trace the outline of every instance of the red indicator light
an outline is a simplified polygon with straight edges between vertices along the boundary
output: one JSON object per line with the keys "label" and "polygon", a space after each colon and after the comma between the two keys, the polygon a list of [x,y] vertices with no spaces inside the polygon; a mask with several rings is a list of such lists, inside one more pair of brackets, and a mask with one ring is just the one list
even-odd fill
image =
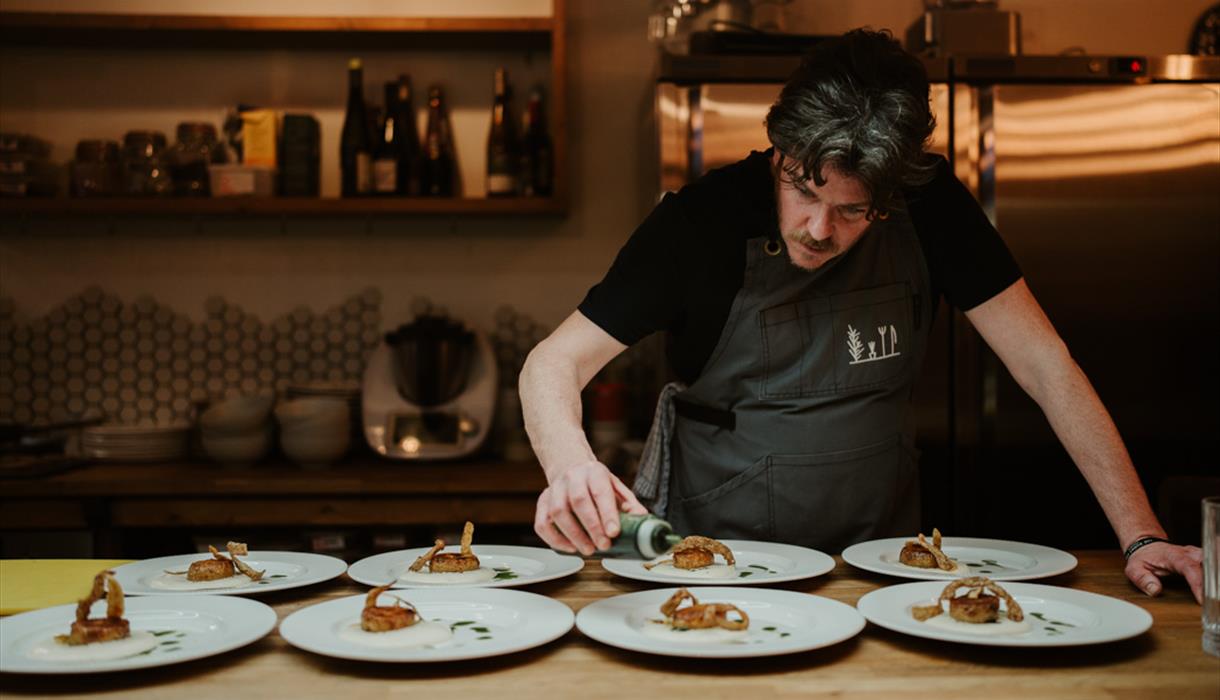
{"label": "red indicator light", "polygon": [[1130,68],[1131,72],[1136,73],[1141,72],[1142,68],[1142,63],[1138,60],[1132,60],[1130,63]]}

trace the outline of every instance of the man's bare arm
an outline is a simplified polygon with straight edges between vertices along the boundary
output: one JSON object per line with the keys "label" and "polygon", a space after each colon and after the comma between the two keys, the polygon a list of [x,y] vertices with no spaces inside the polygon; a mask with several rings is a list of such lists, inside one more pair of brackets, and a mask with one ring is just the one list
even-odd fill
{"label": "man's bare arm", "polygon": [[[1095,494],[1123,548],[1142,536],[1166,536],[1153,512],[1120,435],[1104,405],[1022,279],[983,304],[964,314],[1009,370],[1017,382],[1041,407],[1051,426]],[[1126,572],[1133,582],[1151,595],[1160,591],[1159,575],[1172,571],[1185,575],[1198,599],[1201,594],[1201,577],[1197,548],[1150,545],[1133,555]]]}
{"label": "man's bare arm", "polygon": [[548,488],[540,495],[535,518],[535,530],[550,546],[563,550],[577,550],[586,555],[609,546],[609,537],[617,536],[620,505],[637,512],[644,510],[629,489],[596,459],[582,428],[581,391],[597,372],[627,347],[578,312],[574,313],[529,354],[519,378],[519,388],[526,430],[548,481]]}

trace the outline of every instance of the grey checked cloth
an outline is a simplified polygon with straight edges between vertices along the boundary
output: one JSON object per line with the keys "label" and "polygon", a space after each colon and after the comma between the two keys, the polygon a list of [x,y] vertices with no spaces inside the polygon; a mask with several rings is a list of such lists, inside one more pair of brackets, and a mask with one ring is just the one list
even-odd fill
{"label": "grey checked cloth", "polygon": [[675,421],[675,412],[673,398],[676,394],[688,388],[684,383],[672,382],[662,387],[650,431],[643,448],[637,473],[632,490],[649,511],[661,517],[665,517],[668,503],[668,493],[671,469],[671,442]]}

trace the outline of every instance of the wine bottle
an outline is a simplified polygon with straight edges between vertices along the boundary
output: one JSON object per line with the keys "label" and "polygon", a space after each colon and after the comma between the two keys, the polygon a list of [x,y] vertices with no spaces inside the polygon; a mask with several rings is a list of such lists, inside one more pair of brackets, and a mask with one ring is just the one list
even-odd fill
{"label": "wine bottle", "polygon": [[420,146],[413,101],[410,78],[403,74],[398,77],[396,85],[397,92],[395,126],[395,138],[397,158],[397,176],[398,180],[396,190],[401,195],[414,195],[419,193],[419,158]]}
{"label": "wine bottle", "polygon": [[487,193],[489,197],[510,196],[517,194],[518,186],[519,152],[517,135],[512,123],[508,84],[505,68],[498,68],[494,75],[494,91],[491,126],[487,146]]}
{"label": "wine bottle", "polygon": [[387,82],[384,86],[385,101],[384,118],[379,125],[377,141],[372,160],[372,188],[375,195],[384,196],[398,194],[398,149],[399,131],[397,122],[399,110],[397,106],[398,94],[398,85],[394,82]]}
{"label": "wine bottle", "polygon": [[550,196],[553,191],[553,145],[547,132],[541,90],[536,88],[531,93],[523,119],[524,133],[521,166],[522,193],[527,196]]}
{"label": "wine bottle", "polygon": [[421,173],[421,194],[425,196],[452,197],[455,189],[455,163],[450,125],[445,107],[443,91],[439,85],[433,85],[429,91],[429,107]]}
{"label": "wine bottle", "polygon": [[363,76],[362,63],[359,58],[354,58],[349,61],[349,92],[340,143],[341,193],[344,197],[367,195],[370,191],[370,174],[371,141],[368,127],[366,108],[363,96]]}

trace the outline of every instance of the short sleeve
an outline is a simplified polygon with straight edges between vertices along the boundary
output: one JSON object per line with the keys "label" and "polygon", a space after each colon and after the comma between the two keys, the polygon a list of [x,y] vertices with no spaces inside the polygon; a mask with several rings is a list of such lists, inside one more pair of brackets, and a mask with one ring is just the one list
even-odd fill
{"label": "short sleeve", "polygon": [[933,286],[942,293],[950,304],[964,312],[985,302],[1009,287],[1022,277],[1019,266],[998,232],[967,188],[954,176],[948,163],[941,158],[931,182],[907,193],[908,207],[914,227],[919,235],[928,264]]}
{"label": "short sleeve", "polygon": [[674,194],[667,194],[635,231],[619,253],[603,279],[588,292],[578,308],[581,313],[621,343],[631,345],[651,334],[671,327],[681,313],[682,300],[677,252],[679,248],[678,242],[690,227]]}

